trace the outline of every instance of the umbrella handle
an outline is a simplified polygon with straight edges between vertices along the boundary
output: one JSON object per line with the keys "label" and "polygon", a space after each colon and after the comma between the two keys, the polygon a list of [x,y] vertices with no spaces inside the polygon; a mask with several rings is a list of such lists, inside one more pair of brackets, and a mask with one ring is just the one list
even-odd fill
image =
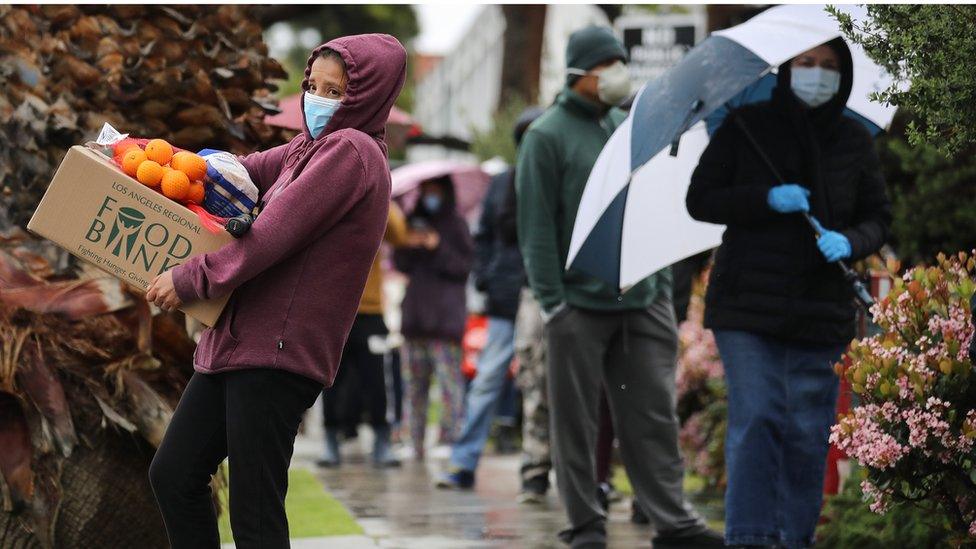
{"label": "umbrella handle", "polygon": [[[841,270],[845,278],[851,285],[858,303],[869,315],[871,307],[876,303],[867,288],[855,271],[844,262],[839,260],[834,262]],[[766,166],[772,173],[780,185],[785,181],[770,159],[755,139],[742,119],[734,113],[729,113],[737,125],[741,129],[747,140]],[[801,212],[804,218],[813,230],[816,236],[820,237],[822,226],[807,212]]]}
{"label": "umbrella handle", "polygon": [[731,111],[729,115],[741,130],[752,147],[766,166],[772,173],[777,182],[781,184],[786,181],[779,172],[771,160],[753,136],[750,131],[741,118]]}

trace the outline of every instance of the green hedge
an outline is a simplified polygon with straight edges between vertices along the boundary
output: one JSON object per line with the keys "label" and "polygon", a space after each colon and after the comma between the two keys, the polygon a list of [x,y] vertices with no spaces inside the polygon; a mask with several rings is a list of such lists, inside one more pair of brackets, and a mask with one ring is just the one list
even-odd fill
{"label": "green hedge", "polygon": [[834,549],[865,549],[932,548],[951,547],[944,525],[933,524],[933,520],[941,520],[939,514],[933,514],[921,507],[909,505],[896,505],[884,515],[875,514],[862,499],[860,484],[862,475],[854,474],[845,484],[844,490],[839,494],[828,499],[822,515],[826,522],[819,527],[817,533],[817,546]]}

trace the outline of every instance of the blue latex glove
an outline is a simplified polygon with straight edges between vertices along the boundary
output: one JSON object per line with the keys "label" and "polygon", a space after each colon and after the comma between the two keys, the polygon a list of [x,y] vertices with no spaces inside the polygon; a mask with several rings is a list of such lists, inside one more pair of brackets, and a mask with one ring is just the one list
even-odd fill
{"label": "blue latex glove", "polygon": [[827,261],[831,263],[837,261],[850,257],[852,251],[850,243],[846,237],[840,233],[827,230],[822,232],[817,241],[818,246]]}
{"label": "blue latex glove", "polygon": [[808,212],[810,208],[808,198],[811,192],[798,184],[790,183],[785,183],[771,188],[767,196],[767,201],[770,208],[777,212],[782,213]]}

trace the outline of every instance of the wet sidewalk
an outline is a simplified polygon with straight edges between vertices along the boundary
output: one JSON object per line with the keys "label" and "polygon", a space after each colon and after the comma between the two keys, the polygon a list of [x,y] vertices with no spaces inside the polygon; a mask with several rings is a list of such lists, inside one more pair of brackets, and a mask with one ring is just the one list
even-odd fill
{"label": "wet sidewalk", "polygon": [[[429,457],[426,463],[406,461],[400,469],[376,470],[369,464],[366,450],[370,442],[369,428],[363,428],[361,440],[346,444],[343,449],[344,465],[338,469],[315,469],[314,461],[321,451],[321,442],[314,432],[297,440],[293,465],[316,470],[327,491],[347,507],[365,531],[366,537],[378,547],[411,549],[470,548],[565,548],[554,536],[565,524],[565,517],[555,492],[551,490],[547,502],[542,505],[517,504],[519,457],[488,455],[481,461],[475,491],[444,491],[433,488],[434,479],[446,465],[446,460]],[[650,548],[651,528],[630,524],[629,500],[613,506],[608,527],[611,548]],[[367,547],[361,539],[344,541],[352,547]],[[344,547],[342,540],[336,539],[326,545],[320,547]]]}

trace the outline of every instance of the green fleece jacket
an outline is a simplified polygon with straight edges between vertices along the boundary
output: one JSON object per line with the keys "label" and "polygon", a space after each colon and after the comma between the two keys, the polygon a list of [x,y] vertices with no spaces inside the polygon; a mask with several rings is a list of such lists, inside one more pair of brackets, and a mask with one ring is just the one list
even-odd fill
{"label": "green fleece jacket", "polygon": [[520,144],[516,172],[518,238],[530,286],[544,310],[552,314],[563,304],[589,310],[610,311],[643,309],[651,305],[661,291],[670,291],[670,270],[666,269],[650,276],[621,295],[617,287],[574,269],[564,270],[577,212],[587,179],[605,143],[626,115],[619,109],[607,109],[568,89],[563,90],[555,103],[529,127]]}

